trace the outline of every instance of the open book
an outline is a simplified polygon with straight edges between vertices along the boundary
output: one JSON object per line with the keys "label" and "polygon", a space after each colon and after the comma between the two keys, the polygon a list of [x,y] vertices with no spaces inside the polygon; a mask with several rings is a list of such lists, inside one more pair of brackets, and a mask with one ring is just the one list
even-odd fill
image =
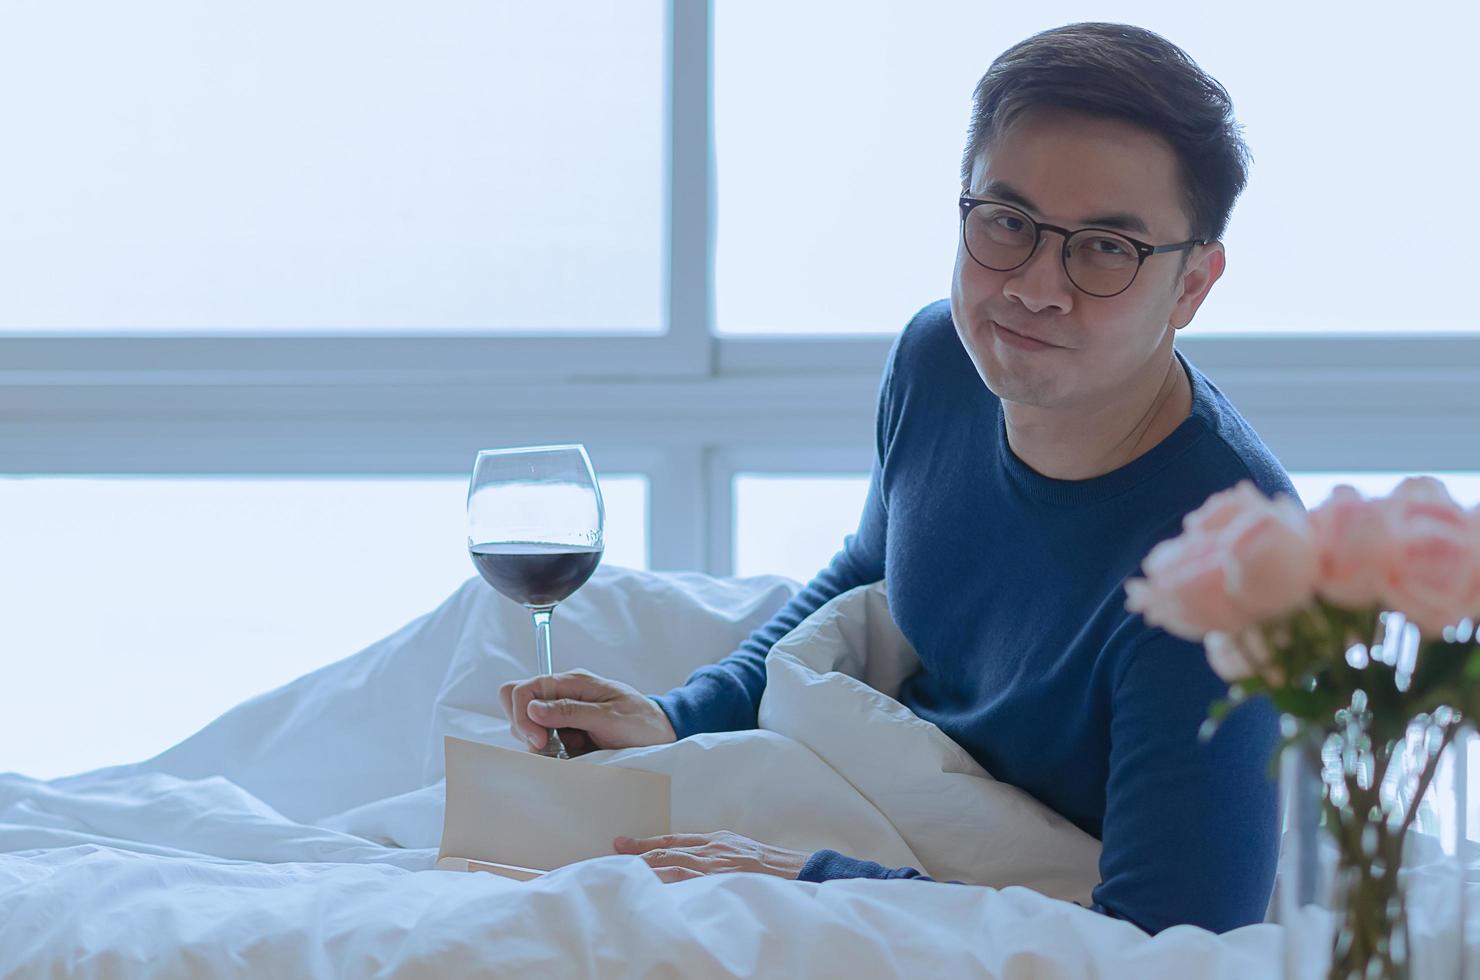
{"label": "open book", "polygon": [[648,837],[670,833],[670,776],[610,765],[555,759],[444,735],[446,794],[443,832],[436,867],[445,870],[488,871],[524,881],[570,863],[613,853],[615,836]]}

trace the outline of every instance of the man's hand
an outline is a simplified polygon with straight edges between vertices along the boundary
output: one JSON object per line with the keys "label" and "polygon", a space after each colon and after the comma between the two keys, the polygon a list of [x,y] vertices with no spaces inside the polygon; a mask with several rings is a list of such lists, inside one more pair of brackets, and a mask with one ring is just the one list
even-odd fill
{"label": "man's hand", "polygon": [[536,751],[545,745],[550,727],[558,729],[569,754],[575,755],[599,749],[616,749],[675,742],[675,733],[662,708],[632,687],[579,669],[550,676],[543,676],[502,684],[498,693],[512,733]]}
{"label": "man's hand", "polygon": [[705,834],[677,834],[641,839],[618,837],[614,842],[616,852],[641,856],[664,882],[673,882],[710,874],[745,872],[768,874],[795,880],[810,856],[808,852],[791,850],[761,843],[728,831],[718,831]]}

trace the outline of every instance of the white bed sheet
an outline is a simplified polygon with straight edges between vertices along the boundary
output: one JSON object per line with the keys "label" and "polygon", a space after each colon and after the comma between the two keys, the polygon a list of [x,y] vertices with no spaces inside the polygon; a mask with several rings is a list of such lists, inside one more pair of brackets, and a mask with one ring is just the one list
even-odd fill
{"label": "white bed sheet", "polygon": [[[147,761],[44,782],[13,773],[0,776],[0,976],[398,975],[645,976],[802,975],[1183,978],[1277,976],[1281,931],[1263,924],[1220,936],[1182,926],[1155,936],[1011,882],[1027,881],[1050,894],[1081,897],[1091,885],[1098,844],[983,772],[953,743],[887,698],[913,656],[888,619],[878,587],[836,599],[775,648],[761,720],[767,731],[698,736],[672,746],[599,754],[588,762],[634,765],[674,775],[674,829],[731,829],[790,847],[826,847],[1000,887],[892,881],[805,883],[734,874],[663,886],[636,857],[615,856],[573,866],[531,883],[431,869],[441,828],[443,734],[511,745],[495,694],[500,681],[528,675],[529,617],[474,578],[433,612],[364,651],[243,704],[175,747]],[[787,599],[794,584],[775,578],[740,580],[604,568],[556,614],[556,659],[659,691],[680,682],[694,666],[725,654]]]}

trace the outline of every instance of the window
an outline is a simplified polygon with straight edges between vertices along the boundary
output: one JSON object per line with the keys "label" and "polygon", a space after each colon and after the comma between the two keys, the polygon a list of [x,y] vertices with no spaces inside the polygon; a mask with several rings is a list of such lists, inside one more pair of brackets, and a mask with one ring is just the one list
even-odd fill
{"label": "window", "polygon": [[1480,26],[1480,10],[1452,5],[1409,5],[1393,16],[1332,18],[1319,5],[1283,5],[1276,18],[1228,18],[1212,8],[1164,2],[1088,6],[1067,0],[1012,6],[955,0],[923,6],[864,0],[840,17],[831,6],[764,1],[715,5],[715,126],[718,170],[717,319],[719,329],[735,334],[896,332],[919,307],[948,293],[958,234],[956,202],[972,89],[995,55],[1037,31],[1084,19],[1133,22],[1159,32],[1184,49],[1229,89],[1255,159],[1247,192],[1235,208],[1226,240],[1230,266],[1192,325],[1198,333],[1477,331],[1473,308],[1448,296],[1472,278],[1469,251],[1458,244],[1480,216],[1480,206],[1465,193],[1415,194],[1413,188],[1466,188],[1479,138],[1456,120],[1468,116],[1470,43]]}
{"label": "window", "polygon": [[[1319,506],[1339,483],[1351,485],[1366,497],[1385,496],[1406,477],[1418,473],[1376,472],[1355,473],[1307,472],[1303,473],[1291,473],[1291,479],[1305,506],[1310,509]],[[1422,474],[1435,477],[1443,481],[1452,497],[1461,505],[1467,507],[1480,506],[1480,472],[1439,471]]]}
{"label": "window", "polygon": [[[866,474],[815,475],[739,473],[734,477],[734,555],[735,575],[782,574],[805,583],[826,566],[858,524],[869,482]],[[1392,472],[1296,472],[1290,476],[1306,508],[1317,508],[1338,484],[1350,484],[1369,497],[1385,495],[1409,474]],[[1441,471],[1428,474],[1442,480],[1458,503],[1467,507],[1480,506],[1480,472]]]}
{"label": "window", "polygon": [[662,328],[664,3],[659,0],[564,5],[518,0],[489,4],[436,0],[409,5],[383,0],[200,6],[187,0],[149,0],[124,5],[95,1],[65,4],[7,4],[0,11],[0,127],[11,150],[0,156],[0,186],[26,191],[7,195],[0,227],[0,331],[161,333],[656,332]]}
{"label": "window", "polygon": [[[475,572],[466,554],[464,515],[467,478],[357,480],[353,479],[0,479],[0,594],[9,598],[0,631],[6,674],[0,689],[0,767],[41,778],[146,758],[179,740],[242,700],[351,654],[431,610]],[[647,480],[610,474],[601,480],[607,511],[607,564],[646,567]]]}
{"label": "window", "polygon": [[[212,588],[171,524],[140,540],[167,557],[159,584],[118,556],[89,579],[58,540],[82,550],[70,510],[21,521],[62,490],[37,491],[16,509],[24,480],[7,484],[0,534],[30,533],[28,551],[0,538],[0,580],[22,584],[28,635],[54,629],[63,602],[80,651],[140,650],[139,635],[166,652],[113,666],[187,687],[154,696],[197,712],[118,750],[131,757],[159,748],[240,697],[367,643],[425,609],[470,571],[435,522],[459,510],[466,467],[478,447],[586,443],[617,513],[610,473],[637,474],[653,519],[640,546],[656,568],[814,575],[855,529],[874,443],[874,407],[890,337],[919,306],[946,293],[955,241],[957,171],[972,86],[997,50],[1039,28],[1089,16],[1141,20],[1184,45],[1233,90],[1258,161],[1228,239],[1233,268],[1182,343],[1291,468],[1303,471],[1422,471],[1480,460],[1480,335],[1466,305],[1443,291],[1467,273],[1438,220],[1466,228],[1474,204],[1451,192],[1403,210],[1391,239],[1419,243],[1375,267],[1367,251],[1320,248],[1369,219],[1358,203],[1371,180],[1464,188],[1469,132],[1453,125],[1473,12],[1409,10],[1380,21],[1282,9],[1277,33],[1190,7],[898,6],[872,0],[829,22],[804,6],[650,0],[582,4],[328,1],[303,9],[275,0],[250,6],[77,2],[0,4],[0,123],[18,151],[0,156],[0,182],[26,190],[0,206],[0,477],[34,475],[31,486],[120,485],[200,486],[202,508],[236,485],[260,507],[318,507],[337,538],[243,534],[235,585]],[[199,607],[224,636],[248,600],[261,610],[289,553],[312,580],[354,583],[245,624],[279,638],[280,658],[250,636],[210,669],[169,650],[200,633]],[[396,511],[380,564],[349,559],[353,536],[313,487],[360,475],[365,508]],[[415,474],[438,474],[458,502],[408,489]],[[1316,331],[1313,337],[1203,336],[1262,329]],[[869,209],[824,208],[824,193],[868,200]],[[111,734],[130,730],[102,705],[98,725]],[[95,764],[76,755],[38,773]],[[613,523],[607,562],[624,559]],[[396,601],[363,601],[383,586]]]}
{"label": "window", "polygon": [[842,547],[845,537],[857,529],[868,487],[868,475],[769,475],[741,473],[734,478],[734,562],[736,575],[782,574],[804,583],[822,570]]}

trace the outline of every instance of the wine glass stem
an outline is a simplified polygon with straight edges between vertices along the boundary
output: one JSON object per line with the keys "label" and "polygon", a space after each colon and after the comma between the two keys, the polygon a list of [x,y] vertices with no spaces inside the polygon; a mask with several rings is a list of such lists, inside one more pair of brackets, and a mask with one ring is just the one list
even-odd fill
{"label": "wine glass stem", "polygon": [[[550,632],[553,606],[531,609],[535,627],[537,655],[537,667],[541,677],[549,677],[553,675]],[[550,727],[546,744],[540,754],[562,759],[569,757],[556,729]],[[553,696],[554,692],[547,689],[543,694],[547,697]]]}
{"label": "wine glass stem", "polygon": [[535,627],[537,655],[537,670],[543,676],[553,676],[553,670],[550,635],[551,627],[552,607],[532,609],[532,614]]}

